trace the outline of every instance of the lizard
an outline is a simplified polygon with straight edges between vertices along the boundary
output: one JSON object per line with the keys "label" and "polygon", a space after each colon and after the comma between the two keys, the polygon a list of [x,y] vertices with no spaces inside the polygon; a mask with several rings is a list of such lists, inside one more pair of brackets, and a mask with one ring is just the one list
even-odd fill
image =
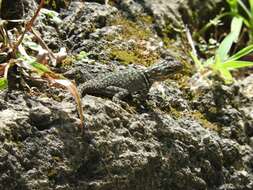
{"label": "lizard", "polygon": [[166,59],[161,59],[153,65],[145,69],[133,69],[133,68],[108,74],[89,80],[80,86],[80,90],[83,97],[85,94],[96,95],[100,95],[108,97],[112,97],[112,100],[117,103],[122,103],[125,97],[129,95],[139,95],[144,99],[146,99],[148,94],[149,90],[154,82],[165,81],[169,76],[182,70],[183,66],[182,64],[171,57],[167,57]]}
{"label": "lizard", "polygon": [[[159,60],[157,63],[152,66],[145,69],[140,70],[136,69],[129,69],[99,76],[89,80],[81,85],[80,86],[81,95],[83,96],[87,94],[96,95],[101,95],[111,97],[113,101],[122,104],[122,100],[129,95],[139,94],[146,100],[149,90],[154,82],[166,80],[169,76],[182,70],[183,66],[182,64],[171,57],[167,57],[169,58]],[[109,170],[95,139],[90,130],[88,126],[84,125],[83,129],[83,133],[88,143],[92,145],[97,151],[99,155],[100,159],[112,181],[114,178]],[[116,182],[115,181],[117,189],[119,189]]]}

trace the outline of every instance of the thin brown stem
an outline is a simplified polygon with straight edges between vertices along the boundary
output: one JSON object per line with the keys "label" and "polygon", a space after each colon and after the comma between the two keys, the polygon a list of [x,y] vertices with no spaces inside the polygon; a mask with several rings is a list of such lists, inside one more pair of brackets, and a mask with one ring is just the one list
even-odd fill
{"label": "thin brown stem", "polygon": [[47,45],[43,40],[40,35],[38,31],[37,31],[32,27],[31,26],[31,31],[37,39],[39,43],[42,47],[43,48],[47,50],[49,54],[51,61],[53,61],[53,59],[56,59],[55,55],[53,53]]}
{"label": "thin brown stem", "polygon": [[44,5],[45,0],[41,0],[40,3],[40,4],[37,9],[34,15],[29,22],[25,25],[25,29],[21,36],[20,37],[18,41],[18,42],[14,45],[13,50],[14,55],[15,53],[18,48],[18,47],[22,42],[26,33],[30,30],[33,25],[35,20],[38,16],[40,11]]}

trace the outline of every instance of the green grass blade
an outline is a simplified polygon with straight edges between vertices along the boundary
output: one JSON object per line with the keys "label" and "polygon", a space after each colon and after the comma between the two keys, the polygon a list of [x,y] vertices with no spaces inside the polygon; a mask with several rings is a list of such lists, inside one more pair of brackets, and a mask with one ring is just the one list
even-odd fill
{"label": "green grass blade", "polygon": [[38,72],[43,74],[46,73],[51,73],[52,71],[46,66],[35,61],[31,61],[30,64],[33,68],[35,68]]}
{"label": "green grass blade", "polygon": [[231,48],[233,43],[237,41],[240,34],[241,28],[242,28],[243,18],[239,17],[234,17],[231,24],[231,32],[224,38],[216,52],[216,56],[217,54],[220,58],[221,62],[225,61],[228,57],[228,54]]}
{"label": "green grass blade", "polygon": [[222,62],[220,60],[219,56],[216,56],[215,58],[215,62],[212,66],[211,68],[212,68],[214,72],[218,74],[225,82],[227,84],[231,83],[232,81],[233,83],[233,78],[231,74],[227,68],[224,68]]}
{"label": "green grass blade", "polygon": [[227,61],[232,61],[240,59],[242,57],[247,55],[253,51],[253,45],[250,45],[246,47],[234,54],[233,56],[229,57]]}
{"label": "green grass blade", "polygon": [[228,3],[230,7],[230,11],[234,14],[237,14],[238,12],[238,7],[237,0],[227,0],[227,4]]}
{"label": "green grass blade", "polygon": [[197,70],[202,70],[203,68],[203,66],[201,62],[193,52],[190,52],[190,55],[194,63]]}
{"label": "green grass blade", "polygon": [[30,48],[32,50],[39,52],[40,48],[41,48],[40,45],[39,45],[36,43],[32,41],[25,40],[21,43],[23,43],[25,47]]}
{"label": "green grass blade", "polygon": [[228,16],[232,16],[234,15],[230,12],[226,12],[221,14],[220,14],[216,16],[216,17],[212,19],[197,32],[193,34],[193,38],[200,37],[198,36],[203,36],[206,31],[212,26],[217,26],[213,23],[219,23],[222,18]]}
{"label": "green grass blade", "polygon": [[221,67],[221,63],[222,63],[220,58],[219,55],[215,55],[215,61],[213,65],[211,65],[211,68],[215,71],[219,70]]}
{"label": "green grass blade", "polygon": [[[252,16],[250,11],[246,6],[241,0],[237,0],[239,5],[240,5],[245,12],[248,16],[250,19]],[[253,0],[249,0],[249,2],[251,1]]]}
{"label": "green grass blade", "polygon": [[214,64],[215,60],[214,61],[214,57],[211,57],[209,58],[203,62],[203,67],[208,67]]}
{"label": "green grass blade", "polygon": [[248,67],[253,67],[253,62],[247,61],[230,61],[226,62],[222,64],[222,68],[230,70],[241,68]]}
{"label": "green grass blade", "polygon": [[220,75],[224,80],[226,84],[231,84],[233,81],[233,77],[230,72],[226,69],[220,69],[219,72]]}
{"label": "green grass blade", "polygon": [[222,61],[223,61],[228,58],[228,54],[231,48],[234,41],[234,38],[233,33],[231,33],[227,35],[223,40],[220,45],[215,54],[219,56]]}
{"label": "green grass blade", "polygon": [[250,17],[252,20],[253,14],[253,0],[249,0],[250,8],[251,15],[250,13],[251,16]]}
{"label": "green grass blade", "polygon": [[251,24],[246,18],[242,17],[243,19],[243,23],[244,23],[246,27],[251,28]]}
{"label": "green grass blade", "polygon": [[243,22],[243,18],[240,16],[236,16],[232,19],[231,24],[231,33],[235,33],[233,34],[235,39],[234,38],[234,42],[237,42],[238,39],[240,34]]}

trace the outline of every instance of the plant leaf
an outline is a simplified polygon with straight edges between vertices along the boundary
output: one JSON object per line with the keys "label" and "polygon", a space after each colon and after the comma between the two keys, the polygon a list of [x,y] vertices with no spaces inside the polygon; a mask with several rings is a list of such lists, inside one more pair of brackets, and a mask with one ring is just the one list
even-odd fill
{"label": "plant leaf", "polygon": [[0,90],[2,90],[8,87],[8,78],[7,80],[9,68],[14,64],[12,61],[7,62],[9,63],[0,64],[0,72],[1,76],[0,81]]}
{"label": "plant leaf", "polygon": [[249,0],[250,8],[250,13],[251,11],[250,17],[252,20],[253,12],[253,0]]}
{"label": "plant leaf", "polygon": [[237,0],[227,0],[228,3],[230,7],[231,12],[235,14],[238,12],[238,7]]}
{"label": "plant leaf", "polygon": [[190,52],[190,55],[194,63],[197,70],[202,70],[203,68],[203,66],[201,62],[196,55],[195,56],[193,52]]}
{"label": "plant leaf", "polygon": [[228,54],[228,53],[230,50],[230,49],[232,46],[234,39],[233,33],[231,33],[227,35],[223,40],[220,45],[215,54],[219,55],[219,56],[223,62],[226,58],[227,60]]}
{"label": "plant leaf", "polygon": [[222,64],[222,68],[230,70],[241,68],[247,67],[251,67],[253,66],[253,62],[247,61],[229,61],[227,62],[226,62]]}
{"label": "plant leaf", "polygon": [[2,77],[4,75],[5,71],[5,70],[7,63],[2,63],[4,64],[0,64],[0,77]]}
{"label": "plant leaf", "polygon": [[[43,78],[44,78],[54,84],[58,84],[67,89],[73,96],[77,105],[77,108],[81,123],[80,127],[82,128],[84,123],[83,110],[81,102],[81,97],[80,99],[79,93],[76,86],[69,80],[63,77],[62,75],[58,74],[57,74],[52,71],[45,65],[38,63],[35,59],[31,59],[27,60],[25,57],[21,57],[23,58],[23,62],[27,61],[29,62],[24,65],[30,65],[34,71],[38,73],[42,79]],[[22,68],[22,62],[20,65],[21,65]],[[26,67],[24,68],[28,68],[28,69],[30,68]]]}
{"label": "plant leaf", "polygon": [[216,52],[216,56],[217,54],[220,58],[222,63],[224,61],[228,58],[228,54],[232,46],[232,44],[238,40],[238,37],[240,33],[243,21],[244,20],[240,17],[234,17],[231,24],[231,32],[224,38]]}
{"label": "plant leaf", "polygon": [[41,48],[39,45],[34,42],[30,41],[26,41],[25,43],[23,40],[24,45],[32,50],[37,51],[38,52]]}
{"label": "plant leaf", "polygon": [[34,68],[35,68],[37,72],[38,70],[38,72],[43,74],[44,73],[52,73],[52,72],[47,66],[37,62],[34,60],[30,62],[30,65]]}
{"label": "plant leaf", "polygon": [[[239,5],[240,5],[245,12],[248,16],[250,19],[251,17],[251,13],[244,3],[240,0],[237,0]],[[253,0],[249,0],[249,2],[251,1]],[[250,4],[251,4],[251,3],[250,2]],[[251,6],[250,5],[250,7],[251,7]]]}
{"label": "plant leaf", "polygon": [[8,86],[8,82],[6,78],[5,77],[1,77],[3,78],[0,78],[0,90],[6,89]]}
{"label": "plant leaf", "polygon": [[220,58],[219,55],[215,55],[215,61],[213,65],[211,65],[212,69],[215,71],[220,69],[221,65],[221,63],[222,63]]}
{"label": "plant leaf", "polygon": [[19,58],[20,62],[18,63],[18,67],[19,66],[23,68],[30,70],[28,71],[33,71],[37,72],[40,76],[46,73],[52,73],[52,71],[45,65],[38,63],[34,57],[26,57],[22,56]]}
{"label": "plant leaf", "polygon": [[234,37],[234,42],[237,42],[241,31],[243,22],[243,18],[240,16],[236,16],[238,17],[234,17],[232,20],[231,25],[231,33],[233,33]]}
{"label": "plant leaf", "polygon": [[224,80],[226,84],[231,84],[233,82],[233,78],[230,72],[226,69],[219,69],[218,71],[220,75]]}
{"label": "plant leaf", "polygon": [[77,109],[81,122],[80,128],[82,128],[84,123],[83,110],[81,102],[81,97],[80,99],[79,93],[76,86],[69,80],[63,77],[62,75],[58,74],[57,74],[52,71],[45,65],[39,63],[34,60],[33,60],[29,62],[31,63],[30,64],[41,77],[46,79],[52,83],[54,84],[58,84],[62,86],[68,90],[72,95],[74,98],[77,105]]}
{"label": "plant leaf", "polygon": [[81,122],[80,128],[83,128],[84,121],[83,110],[80,95],[79,97],[79,93],[77,89],[76,85],[73,84],[70,80],[66,79],[51,79],[49,80],[55,83],[59,84],[65,87],[73,96],[77,105],[77,108],[78,112]]}
{"label": "plant leaf", "polygon": [[212,65],[214,62],[214,57],[212,57],[208,58],[208,59],[204,61],[203,65],[204,67],[208,67]]}
{"label": "plant leaf", "polygon": [[227,0],[227,2],[229,5],[232,13],[236,14],[238,11],[238,5],[237,0]]}
{"label": "plant leaf", "polygon": [[229,57],[227,61],[232,61],[237,60],[242,57],[246,55],[247,55],[253,51],[253,45],[250,45],[246,47],[234,54],[233,56]]}
{"label": "plant leaf", "polygon": [[232,83],[233,82],[233,78],[231,74],[227,68],[224,68],[219,56],[217,54],[215,58],[215,63],[213,64],[211,68],[215,71],[214,72],[218,73],[219,76],[224,79],[225,83],[228,84]]}

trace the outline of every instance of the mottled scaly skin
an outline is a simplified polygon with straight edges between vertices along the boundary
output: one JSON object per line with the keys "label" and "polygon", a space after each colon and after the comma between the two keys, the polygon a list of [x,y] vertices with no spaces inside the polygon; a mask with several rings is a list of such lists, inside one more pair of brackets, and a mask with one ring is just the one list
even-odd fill
{"label": "mottled scaly skin", "polygon": [[105,96],[112,97],[114,101],[119,101],[123,99],[129,95],[138,94],[145,98],[147,95],[152,84],[157,81],[161,81],[167,79],[171,75],[178,72],[182,69],[182,64],[178,62],[171,58],[167,58],[167,59],[159,61],[158,63],[153,66],[143,70],[131,69],[110,74],[90,80],[85,83],[80,87],[82,95],[88,94],[101,95]]}

